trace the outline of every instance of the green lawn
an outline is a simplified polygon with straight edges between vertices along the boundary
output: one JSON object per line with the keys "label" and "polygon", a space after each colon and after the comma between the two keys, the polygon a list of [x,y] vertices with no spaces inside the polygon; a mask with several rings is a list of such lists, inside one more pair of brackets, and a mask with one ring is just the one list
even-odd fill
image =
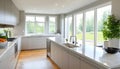
{"label": "green lawn", "polygon": [[[89,40],[94,40],[94,33],[92,32],[86,32],[86,39]],[[98,42],[103,42],[104,41],[102,32],[100,32],[96,33],[99,35],[97,36],[98,38],[97,37]],[[82,40],[82,34],[83,33],[79,34],[76,35],[78,40]]]}

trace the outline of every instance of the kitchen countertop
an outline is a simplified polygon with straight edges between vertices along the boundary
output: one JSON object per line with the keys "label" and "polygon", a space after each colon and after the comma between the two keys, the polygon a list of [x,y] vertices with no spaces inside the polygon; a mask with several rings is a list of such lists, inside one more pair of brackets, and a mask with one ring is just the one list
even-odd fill
{"label": "kitchen countertop", "polygon": [[64,45],[65,41],[64,39],[57,37],[49,37],[48,39],[52,41],[53,42],[54,42],[58,44],[62,47],[63,47],[67,50],[72,52],[79,56],[80,56],[94,62],[99,65],[104,67],[108,69],[117,68],[119,68],[120,66],[120,53],[119,52],[115,54],[109,54],[105,52],[102,48],[98,47],[97,46],[95,51],[94,52],[94,47],[86,46],[83,48],[82,46],[73,48],[69,48]]}
{"label": "kitchen countertop", "polygon": [[5,51],[6,53],[8,49],[9,50],[13,45],[14,47],[15,41],[16,43],[17,38],[13,41],[7,42],[7,46],[4,48],[0,49],[0,58],[4,55]]}
{"label": "kitchen countertop", "polygon": [[60,34],[38,34],[36,35],[25,35],[21,37],[51,37],[60,36]]}

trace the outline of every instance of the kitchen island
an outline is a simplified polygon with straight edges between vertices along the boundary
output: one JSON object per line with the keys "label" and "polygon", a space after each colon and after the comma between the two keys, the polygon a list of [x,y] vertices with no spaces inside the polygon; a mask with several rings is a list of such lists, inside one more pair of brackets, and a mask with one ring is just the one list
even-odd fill
{"label": "kitchen island", "polygon": [[82,46],[71,48],[68,47],[64,45],[65,43],[64,39],[55,37],[51,37],[51,38],[46,39],[49,40],[49,44],[51,44],[48,46],[52,46],[50,48],[50,53],[49,57],[62,69],[120,69],[120,54],[119,52],[115,54],[109,54],[105,52],[102,48],[98,47],[97,46],[95,51],[94,52],[94,48],[90,46],[86,46],[83,48]]}

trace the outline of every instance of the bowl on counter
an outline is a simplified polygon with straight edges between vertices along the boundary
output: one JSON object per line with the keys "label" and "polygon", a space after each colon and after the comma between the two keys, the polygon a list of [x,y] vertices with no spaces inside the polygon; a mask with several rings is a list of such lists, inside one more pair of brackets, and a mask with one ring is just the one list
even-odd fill
{"label": "bowl on counter", "polygon": [[6,41],[4,42],[0,42],[0,49],[5,48],[7,46],[8,42]]}
{"label": "bowl on counter", "polygon": [[107,47],[103,49],[105,50],[105,51],[110,54],[114,54],[120,51],[119,50],[118,48],[111,47]]}

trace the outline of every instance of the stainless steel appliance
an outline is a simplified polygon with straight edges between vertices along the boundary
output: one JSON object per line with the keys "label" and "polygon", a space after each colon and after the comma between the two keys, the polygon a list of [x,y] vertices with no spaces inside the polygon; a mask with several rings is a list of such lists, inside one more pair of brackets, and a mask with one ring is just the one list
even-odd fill
{"label": "stainless steel appliance", "polygon": [[50,57],[51,55],[51,42],[48,38],[46,44],[47,42],[47,56]]}

